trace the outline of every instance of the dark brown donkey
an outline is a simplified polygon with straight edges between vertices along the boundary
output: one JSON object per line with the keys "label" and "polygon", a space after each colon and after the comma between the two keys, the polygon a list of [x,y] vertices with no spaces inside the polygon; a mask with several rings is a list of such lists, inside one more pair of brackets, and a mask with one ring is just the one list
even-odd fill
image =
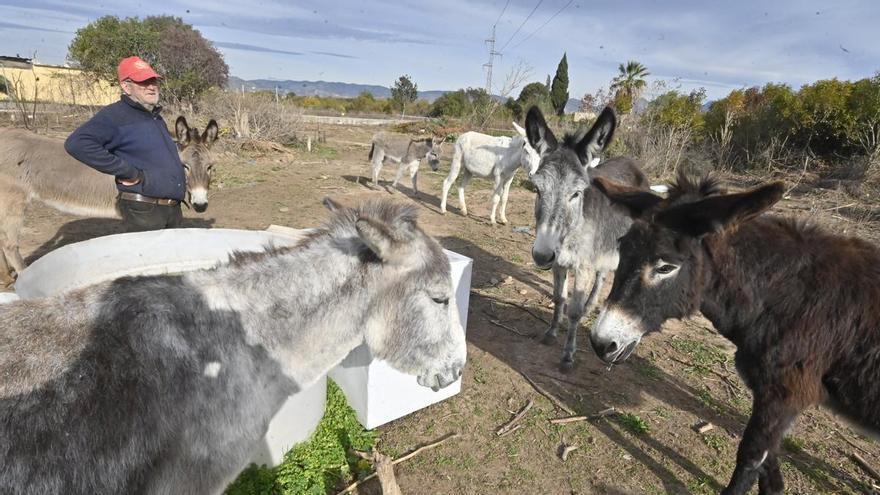
{"label": "dark brown donkey", "polygon": [[761,214],[779,200],[784,189],[778,182],[735,194],[725,194],[712,179],[695,182],[680,177],[666,198],[601,179],[593,181],[614,202],[626,206],[636,220],[620,243],[620,259],[610,295],[590,337],[595,351],[604,362],[619,363],[631,354],[644,334],[659,330],[665,319],[682,318],[701,311],[722,335],[737,345],[735,360],[737,369],[753,393],[753,410],[738,450],[736,467],[724,494],[743,494],[758,480],[760,494],[783,493],[783,482],[776,454],[782,438],[802,410],[823,402],[870,432],[880,431],[880,248],[859,239],[833,235],[802,223]]}

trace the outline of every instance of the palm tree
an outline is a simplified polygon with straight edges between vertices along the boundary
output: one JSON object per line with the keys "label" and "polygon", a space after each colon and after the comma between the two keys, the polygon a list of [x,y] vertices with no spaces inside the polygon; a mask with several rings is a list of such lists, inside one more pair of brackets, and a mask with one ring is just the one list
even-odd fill
{"label": "palm tree", "polygon": [[617,94],[616,100],[628,107],[617,109],[625,113],[631,109],[635,101],[640,95],[647,85],[645,77],[650,75],[646,67],[637,61],[631,60],[625,64],[619,64],[619,73],[612,82],[611,87]]}

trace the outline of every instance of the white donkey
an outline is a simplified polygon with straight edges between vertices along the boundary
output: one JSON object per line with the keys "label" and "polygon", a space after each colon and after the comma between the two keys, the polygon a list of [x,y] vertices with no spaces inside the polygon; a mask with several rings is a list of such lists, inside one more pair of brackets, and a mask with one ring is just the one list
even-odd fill
{"label": "white donkey", "polygon": [[385,160],[390,160],[399,164],[392,186],[396,188],[405,170],[408,170],[412,183],[414,193],[418,195],[417,182],[417,177],[420,161],[424,156],[433,172],[439,168],[439,148],[443,141],[442,139],[428,138],[416,139],[404,134],[397,134],[386,132],[379,132],[373,136],[369,157],[371,161],[372,185],[377,185],[382,166]]}
{"label": "white donkey", "polygon": [[507,224],[506,207],[510,188],[517,168],[521,167],[531,176],[537,170],[540,163],[540,156],[528,142],[525,130],[514,122],[513,125],[518,134],[512,137],[496,137],[474,132],[463,133],[456,141],[450,171],[443,184],[441,203],[441,213],[446,213],[446,201],[449,190],[461,170],[462,174],[458,189],[461,213],[467,217],[467,209],[464,192],[465,187],[473,175],[483,177],[494,176],[494,190],[492,201],[491,223],[496,223],[496,211],[501,201],[500,224]]}

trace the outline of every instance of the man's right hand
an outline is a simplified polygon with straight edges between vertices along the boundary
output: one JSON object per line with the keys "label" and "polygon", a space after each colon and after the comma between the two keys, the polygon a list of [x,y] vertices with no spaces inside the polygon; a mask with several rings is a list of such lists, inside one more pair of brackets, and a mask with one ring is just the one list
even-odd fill
{"label": "man's right hand", "polygon": [[137,184],[141,182],[143,178],[143,171],[138,170],[138,174],[135,178],[131,179],[122,179],[116,178],[116,182],[124,186],[132,186]]}

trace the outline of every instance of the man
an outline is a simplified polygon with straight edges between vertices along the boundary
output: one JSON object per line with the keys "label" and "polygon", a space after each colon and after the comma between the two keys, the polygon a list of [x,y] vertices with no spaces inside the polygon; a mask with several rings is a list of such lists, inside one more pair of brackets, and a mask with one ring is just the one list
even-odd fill
{"label": "man", "polygon": [[117,68],[118,79],[123,93],[120,100],[100,110],[94,117],[74,131],[65,141],[65,149],[73,157],[96,170],[114,176],[119,193],[118,206],[124,222],[130,231],[139,231],[178,227],[182,219],[180,203],[185,197],[186,185],[185,172],[177,151],[177,147],[160,114],[162,108],[158,105],[160,77],[149,64],[138,57],[134,56],[122,60]]}

